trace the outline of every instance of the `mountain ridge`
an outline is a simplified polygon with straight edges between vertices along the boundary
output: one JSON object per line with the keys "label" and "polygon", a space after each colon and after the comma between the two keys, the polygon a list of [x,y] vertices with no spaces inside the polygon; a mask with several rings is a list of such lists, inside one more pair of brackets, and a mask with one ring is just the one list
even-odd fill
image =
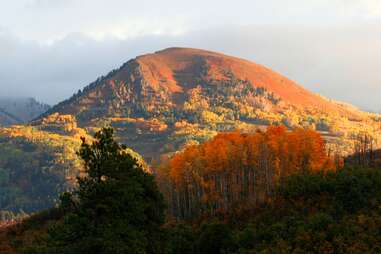
{"label": "mountain ridge", "polygon": [[[297,83],[266,67],[248,60],[200,49],[173,47],[136,57],[126,62],[119,68],[99,78],[68,99],[54,106],[35,121],[33,125],[39,125],[43,119],[54,113],[74,116],[80,128],[99,127],[106,124],[116,127],[120,132],[121,141],[136,143],[137,152],[146,153],[139,143],[150,135],[163,137],[160,147],[177,139],[180,132],[192,129],[193,138],[200,142],[206,139],[199,133],[208,132],[207,137],[217,132],[238,129],[256,128],[262,125],[283,124],[290,128],[305,127],[330,132],[329,138],[346,136],[347,140],[363,127],[371,132],[379,129],[377,122],[381,119],[380,115],[363,112],[349,104],[328,99],[305,89]],[[127,138],[126,128],[134,140]],[[158,151],[150,151],[150,155]],[[149,137],[152,142],[155,138]],[[155,144],[150,142],[151,147]]]}
{"label": "mountain ridge", "polygon": [[[75,101],[73,98],[81,97],[86,93],[98,87],[104,85],[103,90],[112,90],[118,87],[115,81],[125,81],[124,85],[128,85],[128,82],[132,83],[137,79],[147,82],[149,88],[156,92],[162,89],[166,90],[174,96],[180,97],[188,90],[195,87],[202,71],[210,71],[205,75],[209,75],[214,79],[218,81],[223,81],[229,78],[229,73],[224,72],[231,72],[235,75],[237,79],[250,81],[254,87],[263,87],[277,95],[283,100],[290,103],[295,106],[310,107],[317,107],[327,111],[336,111],[340,114],[349,115],[352,117],[358,117],[358,111],[353,108],[350,111],[346,105],[329,100],[322,97],[305,89],[297,83],[266,67],[247,60],[210,51],[188,48],[173,47],[147,54],[142,55],[128,61],[119,68],[110,72],[106,76],[102,76],[69,99],[57,104],[42,116],[46,116],[51,113],[60,112],[74,114],[68,110],[64,110],[67,105]],[[134,78],[129,80],[129,75],[135,75]],[[202,70],[208,66],[209,70]]]}

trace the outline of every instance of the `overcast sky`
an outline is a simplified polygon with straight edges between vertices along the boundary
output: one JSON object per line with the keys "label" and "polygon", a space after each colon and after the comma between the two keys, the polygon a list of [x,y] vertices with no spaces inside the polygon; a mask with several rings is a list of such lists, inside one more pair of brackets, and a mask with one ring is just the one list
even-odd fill
{"label": "overcast sky", "polygon": [[263,64],[287,76],[313,91],[334,99],[350,102],[364,109],[377,111],[381,110],[381,0],[373,0],[207,0],[176,1],[172,0],[17,0],[0,0],[0,96],[31,96],[48,103],[53,104],[68,97],[74,92],[135,56],[173,46],[203,48],[241,57]]}

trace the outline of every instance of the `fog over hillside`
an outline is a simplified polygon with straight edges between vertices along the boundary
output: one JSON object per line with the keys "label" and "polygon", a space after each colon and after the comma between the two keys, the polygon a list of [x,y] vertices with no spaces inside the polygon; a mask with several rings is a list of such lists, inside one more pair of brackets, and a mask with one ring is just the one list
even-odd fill
{"label": "fog over hillside", "polygon": [[33,98],[11,97],[0,97],[0,125],[7,125],[25,123],[32,120],[40,115],[49,109],[50,107],[49,105],[37,101]]}

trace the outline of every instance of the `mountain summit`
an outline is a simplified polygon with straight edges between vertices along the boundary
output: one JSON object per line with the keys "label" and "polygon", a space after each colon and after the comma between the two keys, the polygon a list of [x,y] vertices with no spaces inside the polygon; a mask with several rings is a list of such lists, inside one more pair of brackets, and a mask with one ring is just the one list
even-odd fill
{"label": "mountain summit", "polygon": [[[170,48],[159,52],[138,57],[137,61],[140,65],[146,78],[155,86],[166,85],[173,93],[183,93],[203,82],[218,81],[223,82],[229,81],[233,78],[237,80],[246,81],[250,82],[253,87],[262,87],[279,96],[280,98],[296,105],[309,106],[327,106],[327,102],[315,95],[309,92],[287,78],[261,65],[242,59],[222,54],[198,49],[182,48]],[[165,83],[160,81],[166,81]]]}
{"label": "mountain summit", "polygon": [[40,118],[38,124],[51,114],[71,115],[78,125],[87,129],[98,128],[106,124],[116,128],[122,142],[126,142],[139,152],[147,156],[166,152],[169,145],[176,148],[188,142],[202,142],[220,131],[229,131],[237,129],[251,131],[272,124],[282,124],[291,128],[300,127],[316,129],[325,133],[329,141],[343,148],[342,152],[348,150],[351,141],[343,142],[342,137],[348,138],[360,130],[375,132],[379,127],[380,115],[362,112],[350,105],[333,101],[308,91],[293,81],[261,65],[242,59],[205,50],[186,48],[169,48],[150,54],[142,55],[123,64],[120,68],[97,80],[67,100],[56,105]]}
{"label": "mountain summit", "polygon": [[[120,69],[110,72],[106,77],[102,77],[69,99],[52,108],[49,113],[58,112],[62,114],[80,115],[80,120],[90,120],[94,115],[98,116],[133,115],[138,115],[144,111],[149,114],[160,113],[173,109],[178,110],[188,99],[191,91],[198,88],[220,90],[229,83],[233,84],[240,84],[243,90],[262,89],[276,98],[296,107],[319,108],[323,110],[335,111],[349,114],[348,110],[343,109],[342,105],[336,104],[308,91],[291,80],[261,65],[242,59],[222,54],[204,50],[187,48],[170,48],[151,54],[140,56],[125,63]],[[353,109],[349,112],[353,115]]]}

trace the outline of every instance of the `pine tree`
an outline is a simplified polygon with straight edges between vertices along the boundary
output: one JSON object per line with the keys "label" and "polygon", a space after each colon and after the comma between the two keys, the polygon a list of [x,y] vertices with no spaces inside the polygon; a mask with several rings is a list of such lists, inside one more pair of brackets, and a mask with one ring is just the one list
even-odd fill
{"label": "pine tree", "polygon": [[48,248],[47,253],[160,253],[161,245],[161,226],[164,222],[164,201],[151,174],[144,172],[141,167],[126,151],[126,147],[117,143],[113,138],[113,129],[105,128],[94,135],[95,140],[92,144],[88,144],[85,139],[82,139],[82,145],[78,154],[83,160],[86,175],[78,178],[78,188],[75,192],[62,194],[60,207],[65,213],[63,221],[52,228],[49,233]]}

